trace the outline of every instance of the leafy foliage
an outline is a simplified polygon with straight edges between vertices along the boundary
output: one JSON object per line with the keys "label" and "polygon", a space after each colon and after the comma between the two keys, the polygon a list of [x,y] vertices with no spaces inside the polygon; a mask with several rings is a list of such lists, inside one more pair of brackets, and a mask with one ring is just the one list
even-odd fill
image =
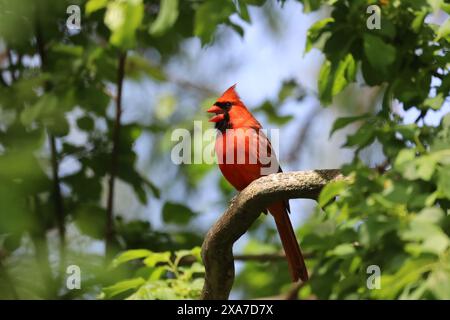
{"label": "leafy foliage", "polygon": [[[369,85],[384,85],[385,97],[381,110],[377,113],[338,119],[333,126],[332,133],[356,121],[360,123],[359,129],[348,137],[344,146],[357,149],[354,160],[342,168],[349,180],[328,185],[321,193],[318,203],[325,211],[319,211],[301,230],[304,235],[303,246],[315,254],[312,260],[313,274],[310,283],[301,290],[300,297],[312,295],[322,299],[330,298],[431,299],[448,299],[450,295],[448,286],[449,272],[450,200],[446,183],[450,168],[450,141],[447,137],[450,114],[446,115],[438,127],[428,126],[422,119],[429,111],[439,109],[449,93],[448,80],[448,40],[439,36],[440,29],[424,22],[424,17],[436,9],[431,6],[431,2],[417,1],[388,2],[383,8],[382,29],[373,31],[362,27],[365,18],[361,13],[367,1],[336,1],[332,6],[332,16],[313,25],[308,41],[308,48],[319,41],[321,33],[330,33],[323,48],[326,58],[319,80],[319,96],[326,104],[347,85],[355,81],[355,77],[345,77],[346,70],[360,64],[365,82]],[[382,167],[373,169],[362,162],[358,153],[376,141],[381,144],[386,161]],[[422,111],[415,124],[406,124],[391,108],[390,99],[398,100],[405,110],[414,107]],[[381,268],[381,287],[373,290],[366,286],[367,268],[373,264]],[[432,77],[441,81],[432,82]]]}
{"label": "leafy foliage", "polygon": [[[104,288],[100,297],[104,299],[118,298],[121,297],[132,300],[144,300],[190,299],[194,299],[199,297],[203,284],[204,267],[201,263],[200,252],[200,248],[196,247],[191,250],[183,250],[174,252],[173,257],[170,251],[162,252],[154,252],[140,249],[126,251],[120,254],[117,258],[113,260],[113,266],[116,267],[130,261],[137,262],[138,266],[135,266],[134,277],[116,283],[110,286]],[[181,262],[187,258],[195,258],[186,265]]]}

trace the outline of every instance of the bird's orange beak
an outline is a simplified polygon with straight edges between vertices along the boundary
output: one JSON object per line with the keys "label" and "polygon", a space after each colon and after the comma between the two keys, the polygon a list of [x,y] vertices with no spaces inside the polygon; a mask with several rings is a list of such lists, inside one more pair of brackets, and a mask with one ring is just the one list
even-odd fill
{"label": "bird's orange beak", "polygon": [[210,119],[209,118],[209,122],[218,122],[224,119],[223,109],[215,105],[214,105],[206,111],[209,113],[215,113],[216,115]]}

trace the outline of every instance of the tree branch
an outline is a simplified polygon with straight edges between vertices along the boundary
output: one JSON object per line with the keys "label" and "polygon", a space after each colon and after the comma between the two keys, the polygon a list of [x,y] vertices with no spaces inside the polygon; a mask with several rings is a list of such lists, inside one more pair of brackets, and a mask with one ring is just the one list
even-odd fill
{"label": "tree branch", "polygon": [[107,260],[110,255],[115,232],[114,223],[114,210],[113,206],[114,192],[114,184],[117,173],[118,159],[119,154],[120,132],[122,108],[122,96],[123,82],[125,75],[126,52],[120,52],[118,62],[117,85],[117,99],[115,100],[116,104],[116,114],[113,132],[113,146],[111,158],[111,162],[107,203],[106,216],[105,247],[105,256]]}
{"label": "tree branch", "polygon": [[234,260],[232,250],[233,245],[250,227],[269,204],[282,199],[302,198],[311,199],[316,199],[324,186],[332,181],[344,179],[339,170],[332,169],[328,170],[303,171],[274,174],[260,178],[253,182],[233,199],[228,208],[206,235],[202,248],[202,256],[205,267],[205,282],[202,294],[202,299],[227,299],[231,290],[234,279]]}

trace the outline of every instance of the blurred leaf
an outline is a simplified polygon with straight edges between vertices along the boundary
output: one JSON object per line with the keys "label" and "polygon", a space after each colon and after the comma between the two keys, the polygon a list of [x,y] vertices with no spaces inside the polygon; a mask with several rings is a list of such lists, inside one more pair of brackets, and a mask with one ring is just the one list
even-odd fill
{"label": "blurred leaf", "polygon": [[339,257],[352,255],[355,251],[355,249],[353,245],[351,244],[340,244],[332,250],[328,252],[327,251],[327,255],[332,256],[337,256]]}
{"label": "blurred leaf", "polygon": [[127,76],[135,79],[139,79],[142,75],[146,75],[150,77],[155,80],[162,81],[166,81],[166,76],[164,72],[160,66],[156,66],[150,63],[150,61],[140,56],[132,54],[127,57],[125,70]]}
{"label": "blurred leaf", "polygon": [[437,41],[441,39],[441,38],[445,38],[448,42],[450,39],[450,19],[448,19],[439,27],[435,41]]}
{"label": "blurred leaf", "polygon": [[274,123],[278,125],[283,125],[290,121],[293,117],[292,115],[287,115],[283,116],[279,115],[278,111],[274,105],[270,102],[269,101],[265,101],[261,106],[253,110],[256,111],[261,111],[265,113],[268,117],[270,122]]}
{"label": "blurred leaf", "polygon": [[368,118],[370,116],[367,114],[362,114],[364,115],[349,117],[343,117],[336,119],[334,123],[330,132],[330,138],[334,132],[345,127],[350,124],[354,122]]}
{"label": "blurred leaf", "polygon": [[432,293],[434,294],[436,299],[442,300],[446,300],[450,299],[450,278],[448,270],[442,269],[437,269],[432,272],[428,278],[427,285]]}
{"label": "blurred leaf", "polygon": [[109,299],[118,295],[139,287],[145,284],[145,280],[142,278],[137,278],[133,279],[127,280],[122,281],[110,286],[103,288],[103,294],[101,297],[105,299]]}
{"label": "blurred leaf", "polygon": [[81,232],[95,239],[103,239],[105,234],[106,226],[106,213],[105,209],[91,204],[82,204],[74,214],[74,222]]}
{"label": "blurred leaf", "polygon": [[177,102],[176,97],[170,94],[169,94],[159,97],[157,104],[158,106],[155,110],[155,115],[157,119],[163,121],[167,121],[170,116],[175,112],[175,109],[177,105]]}
{"label": "blurred leaf", "polygon": [[174,25],[178,17],[179,12],[178,9],[178,0],[160,0],[160,7],[158,15],[155,21],[151,24],[150,29],[150,34],[155,36],[159,36],[163,35],[166,31]]}
{"label": "blurred leaf", "polygon": [[172,223],[181,225],[185,225],[189,223],[196,215],[190,208],[180,203],[166,202],[163,207],[162,211],[162,215],[164,222],[168,223]]}
{"label": "blurred leaf", "polygon": [[143,0],[114,0],[108,3],[104,21],[105,23],[111,31],[110,43],[122,49],[130,49],[135,46],[136,38],[135,34],[141,23],[144,13]]}
{"label": "blurred leaf", "polygon": [[195,20],[194,35],[199,37],[201,41],[202,45],[204,45],[211,42],[217,26],[218,25],[226,22],[229,16],[235,11],[235,7],[232,1],[224,0],[217,0],[213,1],[207,1],[202,3],[197,9],[195,15]]}
{"label": "blurred leaf", "polygon": [[396,49],[391,45],[386,43],[379,37],[366,33],[364,36],[364,50],[365,54],[373,68],[379,72],[386,73],[395,60],[396,54]]}
{"label": "blurred leaf", "polygon": [[369,145],[374,141],[375,137],[375,131],[374,124],[370,123],[364,123],[354,134],[347,136],[347,140],[345,144],[343,145],[346,147],[355,147],[355,146],[359,149],[361,149]]}
{"label": "blurred leaf", "polygon": [[26,126],[30,126],[34,123],[39,123],[43,125],[49,129],[54,135],[59,136],[63,136],[68,134],[69,129],[69,125],[66,119],[57,96],[50,94],[46,94],[41,97],[35,104],[23,110],[20,116],[22,123]]}
{"label": "blurred leaf", "polygon": [[144,260],[144,264],[145,264],[150,267],[155,267],[157,264],[162,263],[167,263],[170,261],[171,253],[169,252],[151,252]]}
{"label": "blurred leaf", "polygon": [[88,15],[98,10],[102,9],[106,7],[108,3],[108,0],[90,0],[86,3],[86,6],[85,10]]}
{"label": "blurred leaf", "polygon": [[438,169],[438,176],[437,187],[439,192],[445,197],[450,200],[450,165],[447,165]]}
{"label": "blurred leaf", "polygon": [[122,253],[114,259],[112,263],[113,267],[115,267],[119,266],[119,265],[132,260],[141,259],[147,257],[152,254],[152,252],[148,250],[144,249],[136,249],[132,250],[129,250]]}
{"label": "blurred leaf", "polygon": [[85,131],[92,131],[94,128],[94,121],[91,117],[87,116],[83,116],[83,117],[77,119],[77,126],[81,129]]}
{"label": "blurred leaf", "polygon": [[318,202],[319,206],[323,207],[326,205],[343,191],[344,191],[347,186],[347,182],[343,181],[335,181],[330,183],[329,183],[324,187],[319,196]]}
{"label": "blurred leaf", "polygon": [[333,63],[327,60],[322,66],[319,75],[319,97],[321,101],[325,104],[331,103],[333,97],[342,91],[347,85],[355,80],[356,72],[356,65],[353,56],[349,53],[345,58],[337,63]]}
{"label": "blurred leaf", "polygon": [[416,259],[414,260],[409,260],[403,264],[395,274],[391,275],[384,274],[381,278],[381,289],[377,290],[373,290],[373,294],[375,298],[394,299],[405,287],[407,285],[417,284],[419,280],[422,275],[430,270],[431,266],[430,259]]}
{"label": "blurred leaf", "polygon": [[440,94],[439,94],[432,98],[428,98],[424,101],[424,105],[429,108],[436,110],[440,109],[442,105],[444,102],[444,98],[441,92]]}
{"label": "blurred leaf", "polygon": [[305,48],[305,53],[307,53],[311,50],[313,46],[319,39],[322,35],[326,26],[334,21],[335,20],[331,17],[327,17],[314,23],[308,30],[307,32],[307,36]]}

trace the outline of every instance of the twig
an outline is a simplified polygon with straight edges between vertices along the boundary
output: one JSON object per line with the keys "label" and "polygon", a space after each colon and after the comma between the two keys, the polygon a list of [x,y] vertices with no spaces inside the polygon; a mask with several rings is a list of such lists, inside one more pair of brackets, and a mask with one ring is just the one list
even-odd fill
{"label": "twig", "polygon": [[206,96],[214,96],[218,95],[218,92],[211,88],[207,86],[199,84],[198,84],[184,79],[172,77],[169,79],[171,83],[174,83],[179,86],[190,90],[194,90],[199,92]]}
{"label": "twig", "polygon": [[126,52],[123,52],[119,54],[118,65],[117,86],[116,113],[115,121],[113,129],[113,145],[111,157],[111,161],[108,196],[107,201],[106,218],[105,245],[105,256],[107,261],[110,254],[115,233],[114,222],[114,210],[113,206],[114,192],[114,183],[117,172],[120,134],[122,107],[122,96],[123,82],[125,74]]}
{"label": "twig", "polygon": [[[56,145],[56,137],[48,131],[48,138],[50,147],[51,165],[53,185],[53,196],[55,203],[55,214],[60,242],[59,278],[62,279],[65,262],[66,254],[65,248],[66,246],[65,232],[66,234],[65,225],[65,216],[63,200],[61,189],[61,183],[59,173],[59,167],[57,150]],[[36,44],[38,53],[41,60],[41,68],[44,72],[47,67],[47,57],[45,43],[39,23],[36,26]],[[44,87],[44,91],[49,91],[49,83],[45,81]]]}
{"label": "twig", "polygon": [[387,169],[390,164],[390,163],[389,159],[385,159],[382,163],[376,166],[375,169],[379,172],[377,173],[383,174]]}
{"label": "twig", "polygon": [[4,87],[8,87],[8,85],[3,77],[3,74],[1,69],[0,72],[0,85],[1,83]]}
{"label": "twig", "polygon": [[426,115],[428,110],[422,110],[419,115],[416,119],[414,123],[417,124],[418,124],[419,121],[424,119],[424,118]]}
{"label": "twig", "polygon": [[324,186],[332,181],[345,179],[337,169],[327,170],[303,171],[273,174],[259,179],[253,182],[237,196],[233,199],[227,210],[209,231],[205,238],[202,248],[202,256],[205,267],[205,282],[202,293],[202,299],[227,299],[231,290],[234,279],[234,262],[232,250],[233,245],[250,227],[260,214],[269,204],[282,199],[303,198],[316,199]]}
{"label": "twig", "polygon": [[57,223],[58,232],[60,240],[60,261],[61,269],[64,264],[65,258],[65,247],[66,243],[65,236],[66,231],[65,228],[65,219],[64,208],[61,190],[60,183],[61,185],[59,174],[59,165],[57,157],[56,140],[54,136],[49,133],[48,136],[50,146],[51,154],[51,161],[53,181],[53,192],[55,199],[55,212]]}
{"label": "twig", "polygon": [[286,160],[289,162],[293,162],[298,160],[300,151],[305,143],[307,135],[309,131],[314,123],[315,119],[320,115],[322,109],[317,105],[315,105],[308,115],[305,121],[305,124],[300,128],[298,136],[293,140],[295,141],[294,145],[290,151],[288,156]]}
{"label": "twig", "polygon": [[[298,294],[300,290],[306,283],[307,282],[302,282],[298,281],[292,285],[292,287],[285,296],[284,299],[285,300],[298,300]],[[310,276],[311,278],[311,275]]]}
{"label": "twig", "polygon": [[15,71],[15,67],[13,63],[12,54],[12,53],[10,49],[11,48],[7,48],[7,53],[8,59],[9,69],[11,76],[12,81],[15,82],[16,80]]}

